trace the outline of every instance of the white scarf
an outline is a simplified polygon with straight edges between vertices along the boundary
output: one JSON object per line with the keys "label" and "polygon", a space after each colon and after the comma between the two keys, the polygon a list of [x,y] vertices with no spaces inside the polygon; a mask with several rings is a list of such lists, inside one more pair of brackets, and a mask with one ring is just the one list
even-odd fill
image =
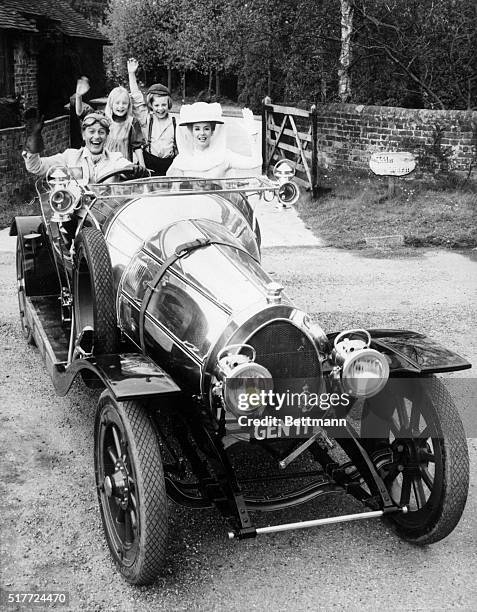
{"label": "white scarf", "polygon": [[226,133],[224,124],[216,124],[215,129],[211,136],[209,146],[203,150],[195,149],[192,133],[188,126],[177,126],[176,131],[176,139],[178,151],[178,156],[174,159],[174,164],[177,168],[190,171],[204,172],[219,165],[224,162],[226,151]]}

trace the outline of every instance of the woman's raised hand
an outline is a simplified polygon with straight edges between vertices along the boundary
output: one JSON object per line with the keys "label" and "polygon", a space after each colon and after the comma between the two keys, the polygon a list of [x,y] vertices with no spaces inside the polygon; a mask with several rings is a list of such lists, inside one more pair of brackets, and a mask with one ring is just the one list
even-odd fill
{"label": "woman's raised hand", "polygon": [[127,61],[127,67],[128,73],[136,73],[137,70],[139,65],[138,61],[134,58],[129,58]]}
{"label": "woman's raised hand", "polygon": [[247,108],[243,108],[242,113],[244,122],[244,126],[246,130],[250,136],[254,136],[258,134],[258,127],[251,110]]}

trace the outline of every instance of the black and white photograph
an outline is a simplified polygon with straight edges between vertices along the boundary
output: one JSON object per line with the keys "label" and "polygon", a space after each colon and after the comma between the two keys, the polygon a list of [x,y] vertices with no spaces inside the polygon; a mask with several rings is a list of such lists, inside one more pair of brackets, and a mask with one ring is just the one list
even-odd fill
{"label": "black and white photograph", "polygon": [[393,612],[477,609],[477,3],[473,0],[0,0],[0,609],[7,611],[61,610],[79,612],[383,610]]}

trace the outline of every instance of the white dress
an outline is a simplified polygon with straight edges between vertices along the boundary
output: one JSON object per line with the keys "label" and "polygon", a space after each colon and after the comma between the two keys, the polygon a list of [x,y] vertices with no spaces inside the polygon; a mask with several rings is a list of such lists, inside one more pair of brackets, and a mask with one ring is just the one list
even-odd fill
{"label": "white dress", "polygon": [[227,149],[225,144],[226,136],[226,125],[217,123],[211,137],[209,146],[204,150],[194,150],[193,141],[191,130],[188,126],[177,126],[176,135],[178,154],[167,172],[167,176],[177,177],[222,178],[229,176],[234,176],[235,170],[251,170],[261,166],[261,156],[255,152],[252,156],[244,156]]}

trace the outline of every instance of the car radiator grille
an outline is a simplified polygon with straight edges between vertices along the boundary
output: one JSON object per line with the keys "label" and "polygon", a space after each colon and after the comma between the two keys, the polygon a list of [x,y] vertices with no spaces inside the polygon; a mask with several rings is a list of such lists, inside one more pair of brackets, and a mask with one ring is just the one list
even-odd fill
{"label": "car radiator grille", "polygon": [[321,366],[315,346],[310,340],[299,328],[287,321],[275,321],[258,330],[247,342],[256,349],[256,362],[267,368],[273,376],[275,391],[284,392],[288,391],[297,392],[303,391],[304,386],[308,385],[308,391],[317,393],[320,387],[321,379]]}

